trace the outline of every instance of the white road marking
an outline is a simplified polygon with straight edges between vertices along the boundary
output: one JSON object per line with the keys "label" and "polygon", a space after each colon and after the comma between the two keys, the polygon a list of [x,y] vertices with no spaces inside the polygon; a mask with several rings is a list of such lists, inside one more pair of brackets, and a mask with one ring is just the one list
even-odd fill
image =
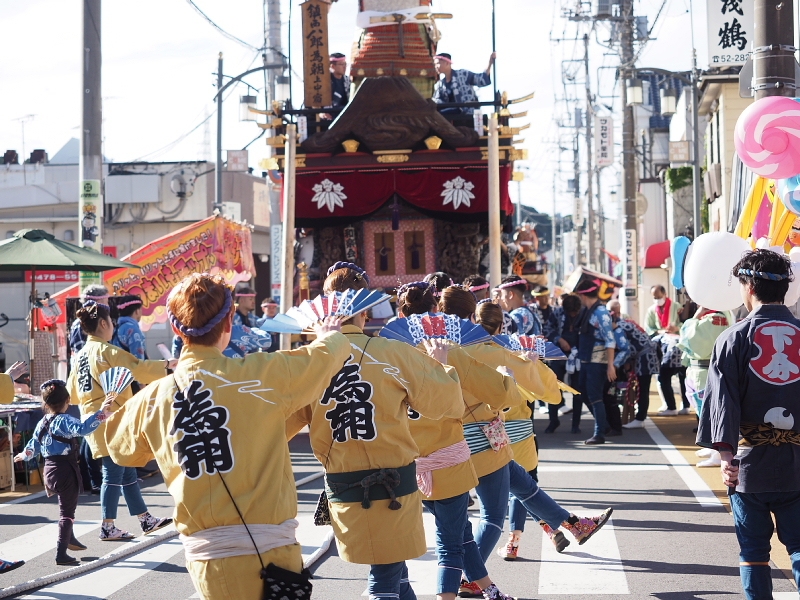
{"label": "white road marking", "polygon": [[704,507],[722,507],[721,502],[692,466],[658,428],[650,418],[644,422],[648,433],[689,489],[694,495],[700,505]]}
{"label": "white road marking", "polygon": [[[33,530],[0,544],[0,557],[12,557],[16,560],[22,560],[29,561],[49,551],[55,552],[58,533],[58,523],[52,523]],[[99,521],[75,521],[73,529],[75,536],[79,537],[94,530],[99,530]]]}
{"label": "white road marking", "polygon": [[539,466],[538,472],[543,473],[554,472],[552,473],[569,472],[577,473],[612,472],[632,472],[655,471],[668,471],[671,467],[668,465],[588,465],[548,466]]}
{"label": "white road marking", "polygon": [[23,496],[10,500],[6,503],[0,504],[0,509],[1,509],[17,504],[26,502],[46,496],[46,491],[40,491],[27,495]]}
{"label": "white road marking", "polygon": [[793,591],[791,592],[773,592],[773,600],[798,600],[798,592]]}
{"label": "white road marking", "polygon": [[[542,550],[540,562],[538,594],[566,594],[573,595],[584,594],[625,595],[630,594],[615,534],[612,519],[587,542],[579,547],[570,534],[565,533],[572,543],[562,554],[558,553],[547,535],[542,535]],[[578,514],[585,511],[573,507],[572,510]]]}
{"label": "white road marking", "polygon": [[103,597],[107,597],[131,584],[183,550],[181,542],[176,538],[147,549],[141,553],[116,563],[71,579],[52,585],[22,597],[22,600],[68,600],[97,599],[97,595],[86,591],[95,590],[102,590]]}
{"label": "white road marking", "polygon": [[304,562],[308,560],[327,540],[328,536],[332,531],[332,526],[315,526],[313,520],[313,513],[304,512],[298,514],[296,518],[300,523],[296,533],[297,542],[302,545],[302,553]]}

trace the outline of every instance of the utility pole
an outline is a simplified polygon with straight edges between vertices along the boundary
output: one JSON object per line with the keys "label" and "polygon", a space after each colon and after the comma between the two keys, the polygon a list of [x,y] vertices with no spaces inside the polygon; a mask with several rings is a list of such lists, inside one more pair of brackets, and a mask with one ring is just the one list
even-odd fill
{"label": "utility pole", "polygon": [[754,73],[753,86],[755,100],[770,96],[795,96],[794,24],[793,3],[785,0],[755,0],[754,7],[754,38],[753,61]]}
{"label": "utility pole", "polygon": [[218,56],[217,81],[217,130],[216,151],[215,174],[215,189],[214,208],[222,212],[222,115],[222,106],[223,100],[221,90],[223,86],[223,55],[221,51]]}
{"label": "utility pole", "polygon": [[557,185],[556,175],[554,172],[553,177],[553,188],[552,192],[553,204],[553,209],[551,223],[551,232],[552,262],[551,269],[554,270],[554,281],[560,281],[559,274],[560,270],[558,266],[557,239],[557,222],[556,218],[557,200],[556,184]]}
{"label": "utility pole", "polygon": [[603,266],[608,264],[603,251],[605,247],[605,226],[604,211],[601,196],[601,168],[596,168],[594,172],[596,179],[596,187],[597,211],[596,215],[597,227],[596,225],[599,246],[598,251],[598,259],[597,270],[604,273],[608,271]]}
{"label": "utility pole", "polygon": [[588,225],[587,229],[588,241],[588,252],[587,263],[591,269],[597,269],[596,238],[596,230],[595,215],[593,206],[592,161],[593,148],[592,143],[592,116],[593,116],[589,66],[589,34],[583,34],[584,50],[585,87],[586,101],[586,114],[585,133],[586,137],[587,185],[586,191],[587,203],[587,215]]}
{"label": "utility pole", "polygon": [[639,258],[638,225],[636,200],[637,188],[637,170],[634,133],[634,107],[627,103],[627,79],[634,68],[633,25],[633,0],[621,0],[620,44],[621,58],[620,74],[623,121],[622,130],[624,219],[623,240],[625,252],[623,312],[627,313],[638,322],[642,321],[639,311],[638,288]]}
{"label": "utility pole", "polygon": [[[80,245],[100,252],[102,248],[103,206],[102,183],[103,175],[102,152],[101,35],[101,0],[83,0],[83,50],[81,58],[82,70],[81,102],[82,106],[79,169],[79,217]],[[88,272],[80,272],[80,287],[82,291],[88,285],[102,283],[102,274]]]}
{"label": "utility pole", "polygon": [[574,184],[573,188],[574,194],[574,209],[573,213],[576,251],[575,264],[576,268],[584,263],[582,248],[582,233],[584,221],[583,217],[582,202],[580,191],[580,167],[579,140],[581,120],[580,118],[581,110],[576,107],[573,114],[575,133],[573,144],[573,170]]}
{"label": "utility pole", "polygon": [[694,240],[702,234],[702,228],[701,217],[702,213],[701,204],[702,200],[701,181],[701,168],[700,168],[702,153],[701,135],[699,129],[699,71],[697,67],[697,60],[696,49],[693,47],[692,80],[691,93],[692,141],[693,199]]}

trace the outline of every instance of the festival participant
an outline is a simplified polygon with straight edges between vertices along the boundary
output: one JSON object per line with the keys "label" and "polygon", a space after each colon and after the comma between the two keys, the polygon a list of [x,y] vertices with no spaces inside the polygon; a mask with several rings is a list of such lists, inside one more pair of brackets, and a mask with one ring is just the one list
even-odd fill
{"label": "festival participant", "polygon": [[329,60],[329,64],[331,84],[332,107],[345,107],[349,101],[350,89],[351,82],[347,72],[347,59],[345,55],[338,52],[330,53]]}
{"label": "festival participant", "polygon": [[[542,285],[535,285],[530,293],[534,302],[531,306],[541,326],[543,336],[549,341],[557,345],[560,338],[560,307],[551,306],[551,295],[549,289]],[[551,404],[539,401],[540,412],[556,419],[557,421],[559,403]],[[565,372],[566,362],[558,359],[557,361],[547,361],[547,365],[555,374],[561,381]]]}
{"label": "festival participant", "polygon": [[[184,346],[173,375],[149,385],[110,417],[105,437],[113,460],[122,465],[143,465],[154,457],[165,476],[165,482],[176,504],[175,521],[186,553],[187,567],[199,595],[207,600],[281,598],[294,580],[304,589],[311,587],[303,571],[301,548],[295,540],[297,497],[285,432],[286,418],[321,395],[350,352],[346,339],[339,332],[336,318],[316,325],[317,340],[292,352],[258,353],[236,361],[222,356],[232,332],[233,294],[220,275],[194,274],[181,281],[168,297],[167,308],[173,330],[183,338]],[[265,583],[278,586],[280,594],[264,590]],[[310,589],[306,595],[291,595],[297,599],[310,597]],[[265,565],[264,583],[259,572]]]}
{"label": "festival participant", "polygon": [[623,332],[635,356],[634,372],[638,381],[638,388],[637,411],[634,419],[621,426],[625,429],[643,428],[649,406],[649,394],[653,375],[659,373],[659,362],[655,344],[641,327],[635,322],[622,316],[620,301],[613,300],[608,303],[608,309],[616,328]]}
{"label": "festival participant", "polygon": [[257,319],[254,313],[256,301],[256,292],[250,287],[245,285],[238,287],[235,293],[236,305],[236,309],[234,315],[234,325],[243,325],[252,329],[257,327]]}
{"label": "festival participant", "polygon": [[142,301],[138,295],[125,295],[118,299],[116,307],[119,315],[116,328],[111,343],[121,348],[141,360],[147,359],[147,355],[144,336],[139,325],[142,314]]}
{"label": "festival participant", "polygon": [[[81,350],[86,342],[86,336],[81,327],[80,319],[76,317],[71,326],[69,332],[69,342],[70,350],[73,356]],[[81,297],[82,304],[88,301],[93,301],[98,303],[107,304],[109,296],[108,290],[105,286],[98,284],[93,284],[86,287]]]}
{"label": "festival participant", "polygon": [[[579,374],[579,362],[577,358],[579,334],[579,326],[584,309],[579,297],[575,294],[564,294],[561,298],[561,310],[558,314],[560,335],[558,344],[568,358],[560,369],[563,373],[559,380],[574,386],[578,384]],[[574,408],[564,403],[554,416],[553,406],[548,406],[550,422],[544,433],[553,433],[560,425],[559,417],[571,413]],[[558,376],[559,370],[554,370]]]}
{"label": "festival participant", "polygon": [[467,277],[463,282],[463,286],[474,294],[477,301],[480,301],[489,298],[490,290],[490,285],[486,279],[479,275],[475,274]]}
{"label": "festival participant", "polygon": [[66,413],[70,403],[70,398],[65,381],[54,379],[41,384],[44,416],[37,425],[30,440],[22,451],[13,458],[15,462],[31,460],[40,454],[45,458],[44,477],[45,488],[48,496],[58,494],[59,510],[58,535],[56,559],[56,565],[78,565],[78,560],[67,554],[67,550],[82,551],[88,548],[77,540],[73,532],[75,513],[81,488],[81,477],[78,465],[78,437],[91,435],[110,414],[114,398],[106,398],[100,409],[82,422]]}
{"label": "festival participant", "polygon": [[452,286],[454,283],[453,279],[446,273],[442,272],[436,272],[426,275],[423,279],[424,282],[431,284],[433,293],[436,298],[440,296],[442,291],[446,288]]}
{"label": "festival participant", "polygon": [[[432,358],[404,343],[363,334],[366,316],[361,312],[341,327],[350,342],[349,356],[324,393],[317,394],[318,401],[298,412],[287,425],[287,435],[292,436],[308,423],[312,450],[325,469],[326,493],[320,500],[327,503],[340,557],[347,562],[370,565],[368,591],[370,600],[385,598],[414,599],[415,595],[408,581],[408,571],[405,561],[423,555],[427,550],[422,519],[422,504],[417,481],[415,460],[420,454],[410,430],[409,410],[433,420],[458,418],[464,409],[455,369],[438,364],[447,362],[447,346],[432,342],[427,349]],[[341,267],[333,270],[324,283],[324,290],[364,289],[368,284],[359,269]]]}
{"label": "festival participant", "polygon": [[[436,104],[452,103],[477,102],[478,98],[474,87],[481,87],[488,86],[491,82],[490,73],[496,59],[496,53],[493,52],[490,56],[488,67],[482,73],[476,73],[463,69],[452,69],[452,56],[447,53],[439,53],[434,56],[434,64],[437,75],[437,81],[434,86],[432,99]],[[475,108],[469,107],[449,107],[439,110],[444,114],[473,114]]]}
{"label": "festival participant", "polygon": [[[617,373],[622,375],[626,382],[636,357],[635,353],[628,341],[625,332],[614,319],[612,314],[612,330],[616,344],[614,356],[614,366]],[[609,380],[604,383],[603,398],[607,422],[606,437],[618,437],[622,435],[622,417],[619,400],[617,396],[617,387],[615,382]]]}
{"label": "festival participant", "polygon": [[[687,368],[686,379],[686,393],[689,400],[694,404],[698,417],[701,412],[710,361],[716,340],[733,324],[732,316],[722,311],[709,310],[699,306],[693,317],[686,320],[682,325],[678,345],[682,352],[682,361]],[[698,451],[698,456],[705,459],[697,463],[697,467],[716,467],[721,465],[720,453],[710,448],[704,448]]]}
{"label": "festival participant", "polygon": [[614,356],[616,345],[611,318],[607,310],[598,297],[601,284],[599,280],[586,280],[578,284],[575,291],[579,296],[585,309],[579,327],[578,358],[581,362],[578,390],[581,394],[573,399],[573,408],[572,433],[580,433],[581,406],[584,401],[593,413],[595,421],[593,436],[584,442],[588,445],[605,444],[605,430],[607,425],[603,394],[605,381],[616,381],[616,370],[614,364]]}
{"label": "festival participant", "polygon": [[[260,305],[262,310],[262,317],[257,320],[258,327],[262,332],[261,328],[263,324],[272,319],[279,313],[279,305],[271,298],[268,297],[263,299]],[[264,351],[270,352],[274,352],[280,349],[280,336],[276,335],[270,334],[271,340],[270,347]]]}
{"label": "festival participant", "polygon": [[[470,459],[470,449],[464,437],[461,415],[433,420],[410,412],[412,435],[419,448],[421,457],[417,458],[418,478],[424,496],[423,505],[435,518],[437,537],[437,553],[439,560],[439,599],[454,600],[461,584],[461,572],[475,586],[480,597],[495,598],[509,598],[497,589],[489,577],[482,557],[474,540],[471,523],[468,518],[469,491],[479,483]],[[461,387],[465,393],[482,394],[500,399],[506,397],[517,398],[516,384],[505,367],[495,369],[477,361],[457,346],[448,352],[448,364],[454,367],[458,374]],[[399,312],[403,317],[428,311],[435,304],[432,286],[424,282],[415,282],[400,287],[398,291]],[[441,301],[445,304],[457,288],[449,287],[442,290]],[[471,292],[463,292],[468,294],[474,308],[474,297]]]}
{"label": "festival participant", "polygon": [[[538,487],[537,479],[529,473],[516,461],[516,453],[520,453],[521,460],[529,465],[535,464],[538,468],[538,456],[532,434],[528,437],[519,435],[519,425],[511,424],[514,435],[512,448],[515,453],[515,459],[508,464],[510,493],[513,497],[509,509],[515,512],[508,546],[517,546],[516,552],[511,551],[515,559],[525,523],[519,510],[514,511],[515,502],[519,502],[528,514],[537,520],[559,553],[569,545],[559,527],[565,527],[581,545],[604,525],[613,511],[609,507],[598,517],[578,517],[562,508]],[[482,360],[491,366],[499,359],[510,365],[521,386],[538,397],[550,401],[557,399],[553,390],[559,388],[554,374],[537,360],[535,354],[518,355],[498,346],[488,345],[504,351],[506,357],[500,358],[495,351],[492,356],[482,351]],[[482,303],[477,308],[477,321],[491,334],[497,335],[502,325],[502,310],[489,303]],[[505,415],[507,421],[522,421],[525,412],[516,412],[513,407]],[[499,525],[502,532],[503,521]]]}
{"label": "festival participant", "polygon": [[502,280],[501,284],[496,287],[499,291],[499,303],[502,309],[508,314],[512,321],[512,330],[505,333],[517,333],[521,335],[542,335],[542,326],[537,316],[526,304],[524,295],[527,290],[528,281],[516,275],[510,275]]}
{"label": "festival participant", "polygon": [[772,598],[770,547],[774,529],[792,558],[792,569],[796,584],[800,585],[800,362],[797,351],[800,340],[800,323],[783,303],[792,277],[792,265],[785,255],[762,249],[749,252],[733,267],[732,275],[739,280],[742,299],[751,315],[721,334],[716,340],[710,362],[703,405],[697,437],[698,445],[720,451],[722,481],[727,486],[740,550],[739,568],[745,597],[749,600]]}
{"label": "festival participant", "polygon": [[[100,382],[100,373],[117,366],[128,368],[132,372],[134,379],[143,383],[148,383],[166,375],[168,369],[174,362],[147,360],[140,360],[125,351],[110,344],[114,332],[108,306],[88,300],[77,314],[87,338],[86,344],[75,358],[75,365],[67,382],[69,395],[79,405],[82,416],[87,417],[99,410],[105,398]],[[154,517],[148,511],[139,487],[136,469],[122,467],[110,457],[104,436],[105,424],[101,424],[95,435],[86,438],[94,458],[102,460],[102,472],[103,476],[100,498],[102,512],[101,541],[114,541],[132,539],[133,535],[115,526],[120,494],[124,496],[130,514],[138,517],[143,533],[151,533],[171,523],[171,519]],[[129,386],[117,396],[112,408],[122,407],[132,394]]]}

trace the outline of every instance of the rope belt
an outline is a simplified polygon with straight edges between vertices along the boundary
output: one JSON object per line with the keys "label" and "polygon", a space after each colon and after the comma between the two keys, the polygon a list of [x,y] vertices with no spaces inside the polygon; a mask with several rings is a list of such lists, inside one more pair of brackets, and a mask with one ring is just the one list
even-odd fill
{"label": "rope belt", "polygon": [[758,446],[769,445],[778,446],[784,444],[789,444],[800,445],[800,432],[793,430],[787,430],[774,428],[769,424],[740,424],[740,433],[745,443],[751,446]]}
{"label": "rope belt", "polygon": [[416,476],[416,466],[413,462],[407,466],[396,468],[366,470],[343,473],[326,473],[326,491],[330,502],[344,503],[361,501],[363,509],[370,509],[372,500],[390,499],[389,509],[398,511],[403,505],[396,499],[418,491]]}

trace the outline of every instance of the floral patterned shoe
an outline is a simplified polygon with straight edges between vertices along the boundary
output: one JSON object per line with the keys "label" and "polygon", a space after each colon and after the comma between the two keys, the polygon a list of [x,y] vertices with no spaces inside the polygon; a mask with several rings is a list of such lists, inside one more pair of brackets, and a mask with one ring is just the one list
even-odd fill
{"label": "floral patterned shoe", "polygon": [[539,524],[542,528],[544,532],[548,536],[555,547],[558,553],[562,553],[570,544],[569,540],[564,535],[560,529],[553,530],[548,524],[543,521],[539,521]]}
{"label": "floral patterned shoe", "polygon": [[561,524],[573,535],[580,545],[584,544],[587,541],[598,531],[603,527],[610,517],[613,511],[613,508],[607,508],[601,515],[594,517],[578,517],[571,514],[569,518]]}

